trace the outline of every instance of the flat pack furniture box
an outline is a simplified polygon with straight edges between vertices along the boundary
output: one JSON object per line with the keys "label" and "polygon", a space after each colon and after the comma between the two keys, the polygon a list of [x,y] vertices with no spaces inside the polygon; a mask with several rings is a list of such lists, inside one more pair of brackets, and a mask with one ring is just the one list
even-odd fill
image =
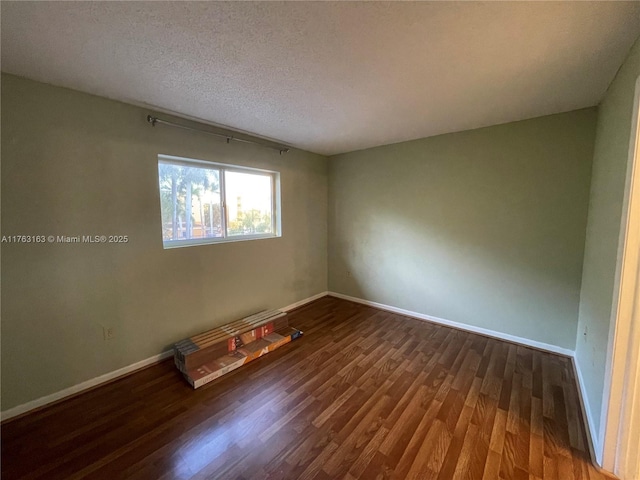
{"label": "flat pack furniture box", "polygon": [[189,384],[195,389],[212,381],[292,341],[302,336],[303,332],[292,327],[285,327],[276,331],[243,346],[221,357],[195,368],[189,369],[183,373]]}
{"label": "flat pack furniture box", "polygon": [[270,310],[261,312],[231,323],[202,333],[178,342],[174,346],[174,361],[178,369],[184,372],[207,363],[239,348],[251,342],[268,335],[274,331],[288,326],[288,320],[286,314],[278,310]]}

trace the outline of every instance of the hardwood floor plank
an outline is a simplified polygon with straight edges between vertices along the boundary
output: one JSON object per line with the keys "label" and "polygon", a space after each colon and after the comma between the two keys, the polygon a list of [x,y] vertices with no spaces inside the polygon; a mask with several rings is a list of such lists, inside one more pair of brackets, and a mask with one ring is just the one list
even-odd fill
{"label": "hardwood floor plank", "polygon": [[532,433],[530,439],[529,462],[529,472],[535,476],[542,478],[544,475],[544,442],[542,436],[537,434]]}
{"label": "hardwood floor plank", "polygon": [[467,475],[470,469],[473,453],[479,433],[478,425],[470,424],[465,435],[458,461],[456,463],[454,473],[451,478],[454,480],[463,480]]}
{"label": "hardwood floor plank", "polygon": [[501,453],[490,449],[487,455],[484,471],[483,475],[482,480],[494,480],[499,479],[500,466],[501,460]]}

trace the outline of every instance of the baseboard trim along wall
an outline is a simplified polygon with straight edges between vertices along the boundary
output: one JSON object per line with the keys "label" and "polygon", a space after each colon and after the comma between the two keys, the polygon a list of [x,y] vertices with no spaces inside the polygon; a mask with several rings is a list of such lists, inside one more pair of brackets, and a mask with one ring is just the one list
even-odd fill
{"label": "baseboard trim along wall", "polygon": [[464,324],[403,309],[334,292],[327,292],[331,296],[366,305],[410,317],[435,323],[454,328],[484,335],[538,349],[570,357],[576,376],[576,381],[585,429],[587,433],[587,442],[594,465],[600,469],[602,459],[598,452],[602,452],[597,443],[598,437],[594,429],[594,424],[591,411],[586,400],[587,396],[584,387],[584,382],[579,365],[576,360],[574,351],[553,345],[507,334],[500,332]]}
{"label": "baseboard trim along wall", "polygon": [[586,393],[584,389],[584,382],[579,365],[576,360],[574,351],[553,345],[507,334],[500,332],[464,324],[403,309],[334,292],[328,292],[328,295],[361,304],[366,305],[410,317],[435,323],[454,328],[484,335],[538,349],[570,357],[576,376],[576,381],[585,429],[587,433],[587,441],[591,456],[595,466],[601,469],[601,456],[596,453],[601,451],[597,443],[597,435],[594,429],[593,418],[586,399]]}
{"label": "baseboard trim along wall", "polygon": [[574,370],[576,374],[576,382],[579,395],[580,403],[585,430],[587,431],[587,440],[591,456],[596,466],[600,468],[602,464],[602,450],[598,442],[598,437],[597,433],[594,429],[595,424],[587,400],[588,397],[584,388],[585,383],[578,363],[574,355],[572,359]]}
{"label": "baseboard trim along wall", "polygon": [[325,291],[297,302],[279,309],[286,312],[293,310],[318,299],[326,296],[330,293]]}
{"label": "baseboard trim along wall", "polygon": [[73,396],[132,373],[141,369],[160,362],[170,357],[174,353],[169,350],[130,365],[83,382],[62,390],[17,406],[0,413],[2,422],[4,421],[57,402],[69,397]]}
{"label": "baseboard trim along wall", "polygon": [[[593,428],[593,419],[585,399],[584,383],[580,369],[575,359],[575,352],[564,348],[479,327],[472,326],[379,303],[330,291],[325,291],[279,309],[288,312],[327,295],[418,319],[515,343],[534,348],[570,357],[573,363],[584,421],[592,457],[597,463],[601,461],[595,453],[600,451],[595,444],[597,437]],[[138,370],[162,361],[170,357],[174,353],[170,350],[154,356],[54,393],[17,406],[0,413],[1,421],[5,421],[52,404],[132,373]]]}
{"label": "baseboard trim along wall", "polygon": [[550,352],[566,356],[573,357],[576,352],[561,347],[507,334],[492,330],[465,324],[399,308],[334,292],[329,292],[329,295],[335,297],[370,306],[406,316],[439,324],[446,326],[503,340]]}
{"label": "baseboard trim along wall", "polygon": [[[25,414],[32,411],[52,404],[73,396],[132,373],[136,371],[160,362],[172,356],[174,351],[169,350],[159,354],[124,367],[51,394],[14,407],[0,413],[0,421],[5,421]],[[329,294],[325,291],[279,309],[285,311],[290,311]]]}

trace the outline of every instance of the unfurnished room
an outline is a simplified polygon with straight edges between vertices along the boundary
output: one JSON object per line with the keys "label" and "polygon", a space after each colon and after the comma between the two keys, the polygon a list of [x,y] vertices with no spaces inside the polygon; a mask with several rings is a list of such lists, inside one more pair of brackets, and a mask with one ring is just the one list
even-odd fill
{"label": "unfurnished room", "polygon": [[640,480],[640,1],[427,1],[423,2],[277,1],[1,1],[0,395],[1,479],[446,480]]}

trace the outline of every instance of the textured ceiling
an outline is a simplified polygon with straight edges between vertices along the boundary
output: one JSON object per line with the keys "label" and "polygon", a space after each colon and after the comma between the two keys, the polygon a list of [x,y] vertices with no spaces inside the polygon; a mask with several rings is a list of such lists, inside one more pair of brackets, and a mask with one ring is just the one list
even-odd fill
{"label": "textured ceiling", "polygon": [[2,71],[136,104],[142,103],[276,139],[297,147],[325,155],[597,105],[640,31],[640,2],[402,2],[398,3],[342,2],[1,2]]}

